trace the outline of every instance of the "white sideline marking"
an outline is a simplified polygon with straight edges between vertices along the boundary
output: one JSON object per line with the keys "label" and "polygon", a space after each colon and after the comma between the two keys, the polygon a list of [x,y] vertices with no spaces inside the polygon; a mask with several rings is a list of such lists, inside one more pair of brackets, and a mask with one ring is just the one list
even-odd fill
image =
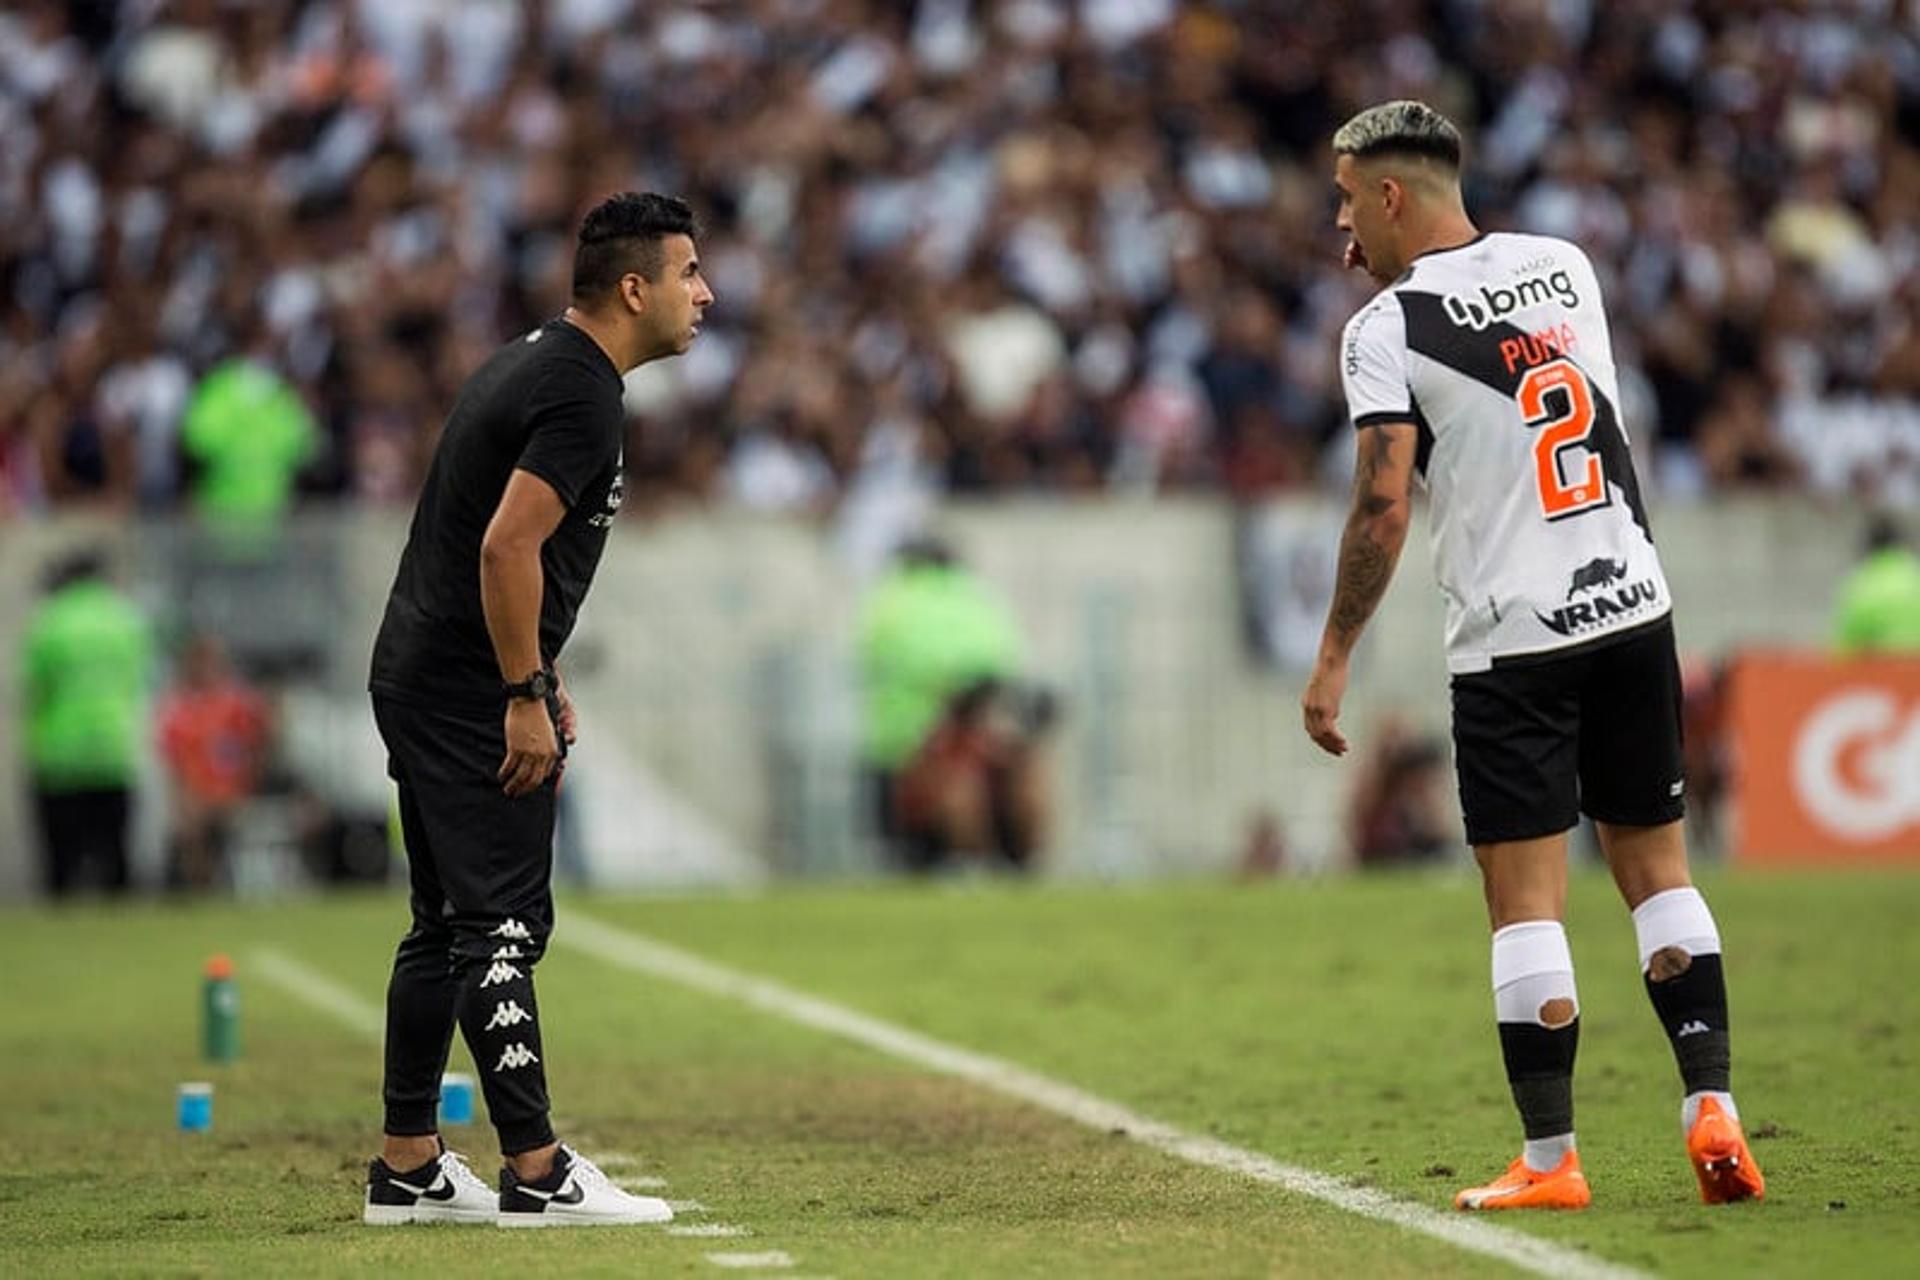
{"label": "white sideline marking", "polygon": [[[623,1189],[639,1192],[651,1192],[665,1189],[668,1185],[668,1179],[656,1176],[628,1176],[617,1179]],[[601,1162],[596,1158],[596,1164]]]}
{"label": "white sideline marking", "polygon": [[277,949],[262,949],[254,955],[254,967],[259,974],[315,1008],[332,1015],[343,1024],[365,1037],[378,1040],[384,1035],[384,1012],[321,973]]}
{"label": "white sideline marking", "polygon": [[795,1266],[793,1258],[784,1251],[773,1250],[756,1253],[736,1252],[732,1253],[707,1253],[706,1260],[718,1267],[729,1269],[785,1269]]}
{"label": "white sideline marking", "polygon": [[594,1157],[596,1163],[606,1170],[639,1168],[643,1166],[643,1161],[632,1155],[620,1152],[610,1152]]}
{"label": "white sideline marking", "polygon": [[670,1199],[665,1202],[676,1214],[683,1213],[701,1214],[707,1212],[707,1207],[698,1200],[686,1199]]}
{"label": "white sideline marking", "polygon": [[610,964],[729,999],[947,1075],[952,1075],[1037,1106],[1101,1132],[1122,1132],[1133,1141],[1197,1164],[1250,1177],[1376,1221],[1387,1222],[1538,1275],[1583,1280],[1643,1280],[1643,1272],[1464,1214],[1445,1213],[1147,1117],[1106,1099],[998,1058],[955,1046],[855,1010],[719,964],[573,911],[553,940]]}
{"label": "white sideline marking", "polygon": [[706,1238],[722,1238],[746,1236],[751,1233],[745,1228],[733,1225],[717,1224],[701,1224],[671,1225],[666,1228],[666,1234],[679,1237]]}

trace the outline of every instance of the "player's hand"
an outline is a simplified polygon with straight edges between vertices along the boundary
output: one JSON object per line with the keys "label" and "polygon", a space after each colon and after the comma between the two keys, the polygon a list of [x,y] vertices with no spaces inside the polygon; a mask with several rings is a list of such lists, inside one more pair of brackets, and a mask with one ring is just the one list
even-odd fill
{"label": "player's hand", "polygon": [[1348,669],[1344,662],[1328,662],[1324,660],[1316,665],[1302,698],[1304,725],[1307,733],[1322,749],[1335,756],[1345,755],[1349,744],[1336,726],[1348,678]]}
{"label": "player's hand", "polygon": [[577,742],[577,716],[574,704],[563,678],[555,671],[556,685],[555,690],[558,728],[561,736],[567,744],[571,745]]}
{"label": "player's hand", "polygon": [[506,753],[497,775],[507,796],[516,798],[529,793],[541,786],[552,773],[559,758],[559,747],[552,718],[544,701],[529,699],[509,699],[505,715],[504,728]]}

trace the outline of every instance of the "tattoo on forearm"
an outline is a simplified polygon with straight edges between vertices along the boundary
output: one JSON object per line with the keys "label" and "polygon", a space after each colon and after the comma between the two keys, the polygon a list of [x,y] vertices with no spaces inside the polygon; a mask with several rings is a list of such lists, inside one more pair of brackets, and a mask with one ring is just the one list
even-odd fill
{"label": "tattoo on forearm", "polygon": [[1358,519],[1350,521],[1341,544],[1336,592],[1329,616],[1329,627],[1345,642],[1356,637],[1374,612],[1391,578],[1395,560],[1388,549],[1375,541],[1370,531]]}
{"label": "tattoo on forearm", "polygon": [[1369,620],[1388,586],[1397,560],[1398,540],[1382,541],[1372,523],[1393,509],[1396,500],[1375,490],[1375,479],[1389,462],[1393,439],[1383,430],[1364,431],[1357,462],[1354,505],[1341,541],[1335,597],[1329,613],[1328,628],[1344,643],[1351,643]]}

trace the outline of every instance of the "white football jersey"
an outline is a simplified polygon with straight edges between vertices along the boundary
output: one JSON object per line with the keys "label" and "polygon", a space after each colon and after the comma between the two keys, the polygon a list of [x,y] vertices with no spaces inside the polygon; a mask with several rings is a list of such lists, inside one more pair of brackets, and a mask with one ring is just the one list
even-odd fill
{"label": "white football jersey", "polygon": [[1451,673],[1484,671],[1500,660],[1570,648],[1656,620],[1671,611],[1670,594],[1653,544],[1621,417],[1616,371],[1597,278],[1582,250],[1551,236],[1485,234],[1464,246],[1425,254],[1349,321],[1342,337],[1342,372],[1349,413],[1356,427],[1412,421],[1419,433],[1418,472],[1431,498],[1434,568],[1448,605],[1447,656]]}

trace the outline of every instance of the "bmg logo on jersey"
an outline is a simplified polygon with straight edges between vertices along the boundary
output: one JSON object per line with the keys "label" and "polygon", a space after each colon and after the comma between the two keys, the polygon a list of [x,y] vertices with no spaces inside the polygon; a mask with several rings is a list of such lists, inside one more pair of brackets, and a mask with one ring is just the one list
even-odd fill
{"label": "bmg logo on jersey", "polygon": [[1479,331],[1521,309],[1557,300],[1568,309],[1575,309],[1581,304],[1568,270],[1558,269],[1549,273],[1541,272],[1523,276],[1507,286],[1499,287],[1480,286],[1476,295],[1450,294],[1443,297],[1443,305],[1450,319],[1457,325]]}

